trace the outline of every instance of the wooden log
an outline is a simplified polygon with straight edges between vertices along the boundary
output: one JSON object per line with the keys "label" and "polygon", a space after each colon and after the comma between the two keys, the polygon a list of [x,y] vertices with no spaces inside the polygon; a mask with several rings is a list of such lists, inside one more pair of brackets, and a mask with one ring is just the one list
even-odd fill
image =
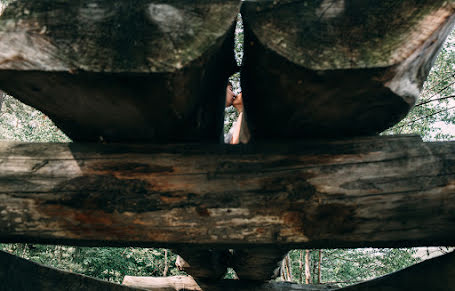
{"label": "wooden log", "polygon": [[340,290],[351,291],[363,290],[372,291],[390,291],[413,290],[431,290],[446,291],[455,290],[455,253],[452,253],[437,257],[412,266],[376,279],[340,289]]}
{"label": "wooden log", "polygon": [[199,144],[159,145],[0,143],[0,242],[35,242],[82,245],[117,245],[156,246],[174,248],[188,244],[196,244],[210,248],[236,249],[253,244],[287,248],[384,247],[455,245],[455,239],[455,142],[424,143],[417,137],[380,137],[353,140],[292,143],[253,144],[236,146]]}
{"label": "wooden log", "polygon": [[242,9],[245,33],[244,59],[242,69],[242,87],[248,121],[254,139],[310,137],[340,137],[376,134],[400,121],[415,103],[438,50],[451,30],[454,22],[454,1],[436,0],[413,0],[365,1],[355,0],[287,1],[254,0],[245,2]]}
{"label": "wooden log", "polygon": [[160,291],[172,291],[179,290],[198,291],[202,290],[195,280],[190,276],[183,276],[161,277],[151,277],[129,276],[125,276],[122,284],[127,286],[139,288],[147,290]]}
{"label": "wooden log", "polygon": [[28,291],[31,290],[41,291],[64,290],[97,290],[101,291],[105,290],[122,291],[145,290],[144,289],[124,286],[78,274],[57,269],[39,264],[13,255],[0,250],[0,290]]}
{"label": "wooden log", "polygon": [[275,247],[248,247],[250,248],[236,249],[234,250],[231,266],[235,271],[240,280],[263,281],[267,281],[277,278],[280,272],[279,270],[282,260],[289,250],[290,249],[282,249]]}
{"label": "wooden log", "polygon": [[27,104],[45,112],[72,140],[109,141],[173,141],[208,140],[217,141],[222,132],[226,82],[236,65],[233,54],[233,35],[235,20],[240,8],[240,0],[205,0],[195,1],[177,0],[169,2],[141,0],[113,1],[108,0],[92,1],[41,0],[35,1],[18,0],[8,5],[0,18],[0,88]]}
{"label": "wooden log", "polygon": [[185,290],[194,291],[204,290],[223,291],[241,291],[245,290],[252,291],[277,291],[306,290],[310,291],[329,290],[334,290],[337,288],[321,285],[302,285],[286,282],[270,282],[266,283],[262,282],[247,281],[241,280],[221,280],[206,287],[205,289],[201,287],[189,276],[159,277],[143,277],[125,276],[123,284],[128,286],[141,288],[146,290],[161,291],[181,291]]}
{"label": "wooden log", "polygon": [[227,249],[211,249],[199,248],[192,246],[194,247],[180,247],[172,251],[179,254],[176,264],[179,269],[184,271],[194,278],[198,279],[202,278],[216,280],[222,279],[226,273],[231,255]]}

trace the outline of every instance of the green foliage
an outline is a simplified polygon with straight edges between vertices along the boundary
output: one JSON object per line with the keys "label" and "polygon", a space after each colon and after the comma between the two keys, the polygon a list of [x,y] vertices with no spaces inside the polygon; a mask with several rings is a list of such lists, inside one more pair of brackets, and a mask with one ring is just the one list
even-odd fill
{"label": "green foliage", "polygon": [[166,274],[168,276],[185,274],[175,267],[174,263],[176,259],[176,255],[168,251],[165,261],[165,249],[133,248],[103,248],[99,247],[95,248],[83,247],[58,246],[23,244],[1,244],[0,248],[14,254],[37,262],[46,265],[52,266],[61,269],[91,276],[110,281],[120,283],[125,275],[138,276],[163,276],[167,265],[168,270]]}
{"label": "green foliage", "polygon": [[[241,15],[239,14],[237,18],[235,33],[234,53],[238,66],[241,66],[242,62],[243,54],[243,43],[244,39],[243,26]],[[227,134],[235,121],[237,120],[239,114],[237,110],[232,106],[225,108],[224,129],[224,133]],[[233,86],[233,91],[237,94],[242,92],[240,84],[240,72],[236,72],[238,73],[233,74],[229,79]]]}
{"label": "green foliage", "polygon": [[[416,249],[412,248],[408,249],[336,249],[322,250],[321,277],[321,283],[326,283],[335,284],[341,287],[387,274],[402,269],[418,262],[420,259],[415,257]],[[296,282],[304,283],[305,273],[304,250],[292,250],[289,254],[291,265],[290,267],[293,281]],[[319,260],[319,250],[310,250],[310,264],[311,282],[315,284],[318,276],[317,267]]]}
{"label": "green foliage", "polygon": [[2,108],[0,112],[0,139],[4,140],[33,142],[69,142],[71,141],[64,133],[59,130],[47,116],[31,107],[20,102],[14,98],[3,93],[0,94],[3,94],[3,99]]}
{"label": "green foliage", "polygon": [[447,40],[443,46],[435,62],[425,83],[419,100],[416,105],[410,112],[405,119],[390,129],[384,132],[384,134],[419,134],[424,140],[448,140],[454,138],[455,124],[455,30],[450,33]]}

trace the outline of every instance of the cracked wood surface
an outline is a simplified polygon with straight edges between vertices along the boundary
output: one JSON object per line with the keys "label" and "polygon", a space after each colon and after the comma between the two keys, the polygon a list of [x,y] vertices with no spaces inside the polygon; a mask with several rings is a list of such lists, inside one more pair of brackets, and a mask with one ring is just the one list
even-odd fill
{"label": "cracked wood surface", "polygon": [[62,0],[41,0],[37,1],[19,0],[9,3],[0,17],[0,88],[9,94],[46,114],[74,141],[175,141],[207,140],[218,141],[223,123],[226,81],[236,67],[233,52],[234,23],[240,8],[240,0],[204,0],[194,1],[176,0],[172,1],[142,0],[121,1],[99,0],[68,1]]}
{"label": "cracked wood surface", "polygon": [[162,145],[90,144],[54,144],[0,143],[0,242],[32,242],[65,243],[80,245],[126,245],[176,247],[189,244],[227,249],[256,244],[287,248],[329,248],[333,247],[451,245],[455,244],[455,201],[454,142],[424,143],[417,137],[374,137],[353,140],[292,143],[288,142],[237,146],[197,144]]}
{"label": "cracked wood surface", "polygon": [[244,58],[242,68],[242,85],[245,107],[252,136],[256,139],[318,137],[341,137],[377,134],[401,120],[416,102],[423,84],[438,52],[454,23],[455,2],[442,0],[410,0],[362,1],[355,0],[335,1],[330,0],[314,1],[285,0],[280,1],[245,1],[242,10],[245,33]]}

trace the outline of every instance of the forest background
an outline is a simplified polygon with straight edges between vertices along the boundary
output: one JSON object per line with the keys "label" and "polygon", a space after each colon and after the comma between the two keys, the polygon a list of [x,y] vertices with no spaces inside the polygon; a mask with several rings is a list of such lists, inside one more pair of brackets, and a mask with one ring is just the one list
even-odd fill
{"label": "forest background", "polygon": [[[136,248],[79,247],[30,244],[0,244],[0,249],[37,262],[58,268],[120,283],[125,275],[140,276],[170,276],[184,273],[175,267],[176,254],[166,249]],[[343,286],[366,280],[392,272],[416,263],[427,256],[421,249],[414,248],[400,249],[372,249],[293,250],[287,255],[282,265],[283,273],[278,279],[304,283],[322,283]],[[424,87],[418,103],[404,120],[381,134],[418,134],[426,141],[454,140],[455,133],[455,32],[452,32],[443,46]],[[46,115],[0,91],[0,140],[28,142],[72,142],[69,138],[56,127]],[[241,19],[239,16],[236,31],[235,54],[239,67],[243,54],[243,29]],[[227,132],[237,117],[237,111],[232,107],[226,108],[224,132]],[[241,92],[240,81],[240,74],[236,73],[230,79],[236,93]],[[447,247],[430,249],[440,254],[448,251]],[[0,15],[7,2],[6,0],[0,0]],[[234,278],[235,274],[230,269],[225,278]],[[308,271],[305,277],[305,266]]]}

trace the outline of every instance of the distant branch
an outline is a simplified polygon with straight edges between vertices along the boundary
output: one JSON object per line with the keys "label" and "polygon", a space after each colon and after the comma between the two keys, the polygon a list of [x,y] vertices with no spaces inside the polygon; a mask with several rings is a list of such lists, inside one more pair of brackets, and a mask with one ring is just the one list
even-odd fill
{"label": "distant branch", "polygon": [[447,99],[454,98],[455,96],[455,95],[451,95],[449,96],[441,97],[436,99],[432,99],[425,101],[422,102],[417,104],[417,105],[414,106],[416,107],[421,106],[435,101],[439,101]]}
{"label": "distant branch", "polygon": [[443,112],[451,110],[455,108],[455,106],[451,106],[453,107],[446,108],[425,116],[415,119],[406,123],[402,125],[397,127],[397,129],[399,129],[411,124],[412,124],[416,122],[433,116]]}

